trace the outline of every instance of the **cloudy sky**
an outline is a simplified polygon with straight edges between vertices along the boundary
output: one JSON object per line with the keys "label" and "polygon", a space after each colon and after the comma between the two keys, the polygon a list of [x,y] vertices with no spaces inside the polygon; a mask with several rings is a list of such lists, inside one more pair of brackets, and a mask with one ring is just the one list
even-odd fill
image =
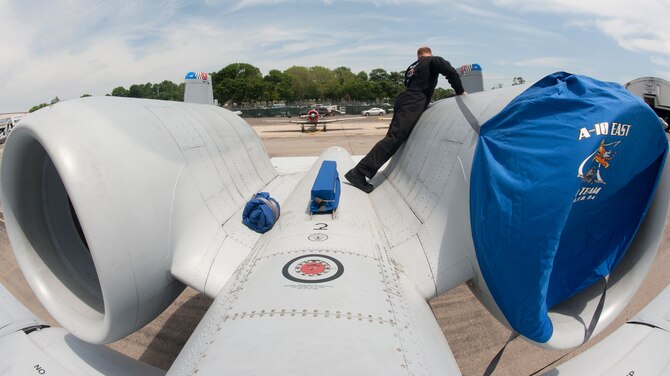
{"label": "cloudy sky", "polygon": [[283,70],[294,65],[335,67],[346,66],[356,72],[382,68],[388,71],[400,71],[413,61],[417,47],[427,45],[456,66],[476,62],[483,66],[486,89],[498,83],[509,86],[516,75],[532,82],[558,70],[588,75],[603,80],[624,83],[640,76],[655,76],[670,80],[670,0],[478,0],[462,1],[440,0],[203,0],[129,1],[65,0],[0,0],[0,113],[22,111],[58,96],[61,100],[77,98],[83,94],[105,95],[118,86],[167,80],[180,83],[189,70],[216,71],[231,63],[244,62],[257,66],[266,75],[271,68]]}

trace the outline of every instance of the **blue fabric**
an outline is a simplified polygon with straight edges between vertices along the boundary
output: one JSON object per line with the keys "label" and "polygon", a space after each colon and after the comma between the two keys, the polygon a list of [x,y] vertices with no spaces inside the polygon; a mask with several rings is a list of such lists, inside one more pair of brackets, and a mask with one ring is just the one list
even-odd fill
{"label": "blue fabric", "polygon": [[611,272],[625,253],[648,209],[661,173],[668,147],[668,142],[658,118],[648,105],[617,84],[598,81],[591,78],[560,72],[545,77],[516,98],[498,114],[483,124],[473,162],[470,190],[471,227],[479,266],[492,296],[514,330],[532,340],[544,343],[552,337],[553,329],[547,310],[584,289]]}
{"label": "blue fabric", "polygon": [[258,192],[251,200],[247,202],[243,211],[243,222],[246,226],[255,231],[260,233],[264,233],[271,229],[280,216],[280,204],[266,192]]}
{"label": "blue fabric", "polygon": [[312,214],[317,213],[331,212],[337,209],[339,203],[340,193],[340,181],[336,161],[324,160],[321,165],[311,191],[310,211]]}

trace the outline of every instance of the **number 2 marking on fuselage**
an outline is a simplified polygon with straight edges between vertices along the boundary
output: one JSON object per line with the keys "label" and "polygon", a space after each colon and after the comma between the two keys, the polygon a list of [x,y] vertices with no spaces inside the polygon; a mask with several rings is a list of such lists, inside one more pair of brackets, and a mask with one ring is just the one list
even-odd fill
{"label": "number 2 marking on fuselage", "polygon": [[327,230],[328,224],[326,223],[316,223],[315,226],[316,227],[312,230]]}

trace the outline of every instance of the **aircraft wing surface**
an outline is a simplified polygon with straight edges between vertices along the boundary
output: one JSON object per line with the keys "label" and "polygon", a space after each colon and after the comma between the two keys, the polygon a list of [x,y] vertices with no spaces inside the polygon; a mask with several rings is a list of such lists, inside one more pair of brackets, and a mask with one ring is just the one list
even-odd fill
{"label": "aircraft wing surface", "polygon": [[294,193],[282,204],[282,219],[254,248],[219,294],[187,344],[188,351],[182,352],[170,370],[170,374],[216,373],[225,368],[226,374],[267,375],[268,369],[257,365],[259,359],[271,368],[273,374],[290,374],[307,370],[315,374],[356,374],[363,370],[372,374],[386,375],[427,374],[456,375],[460,373],[446,341],[425,299],[413,288],[413,284],[390,254],[367,196],[355,188],[345,184],[342,188],[342,200],[336,215],[309,215],[306,211],[307,197],[321,160],[335,160],[339,170],[345,171],[353,166],[353,161],[342,148],[331,148],[325,152],[295,188]]}
{"label": "aircraft wing surface", "polygon": [[0,284],[0,339],[17,331],[27,328],[33,328],[43,326],[45,326],[45,323],[39,319],[12,296],[6,288]]}
{"label": "aircraft wing surface", "polygon": [[614,332],[588,350],[562,365],[544,374],[548,375],[582,375],[587,368],[589,375],[665,375],[670,374],[670,358],[667,353],[670,348],[670,287],[666,287],[650,304]]}
{"label": "aircraft wing surface", "polygon": [[5,376],[38,375],[68,376],[73,375],[110,375],[122,373],[129,375],[163,375],[164,371],[130,358],[102,345],[92,345],[75,337],[62,328],[51,328],[38,319],[9,292],[4,286],[0,283],[0,355],[0,374]]}

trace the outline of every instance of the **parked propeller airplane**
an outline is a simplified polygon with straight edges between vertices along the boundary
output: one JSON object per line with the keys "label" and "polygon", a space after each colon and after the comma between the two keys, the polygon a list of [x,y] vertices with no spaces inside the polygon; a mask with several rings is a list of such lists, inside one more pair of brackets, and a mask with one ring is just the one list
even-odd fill
{"label": "parked propeller airplane", "polygon": [[353,118],[351,117],[347,118],[333,119],[325,120],[321,120],[318,110],[314,109],[309,109],[311,110],[307,111],[305,120],[301,120],[297,121],[290,120],[289,123],[295,123],[301,125],[301,132],[305,132],[305,126],[311,126],[314,131],[316,130],[319,125],[323,125],[323,131],[327,133],[327,124],[335,122],[344,121],[357,120],[360,118]]}
{"label": "parked propeller airplane", "polygon": [[[636,292],[658,249],[670,201],[670,175],[666,161],[668,142],[656,115],[640,100],[612,85],[573,75],[554,74],[531,86],[517,86],[442,100],[429,107],[402,148],[372,183],[377,187],[370,195],[343,183],[336,216],[310,213],[310,192],[323,161],[334,161],[340,175],[354,166],[351,156],[341,147],[330,147],[306,172],[276,170],[256,133],[242,118],[217,106],[115,97],[91,97],[58,103],[28,115],[12,132],[5,146],[0,175],[5,222],[18,263],[37,297],[63,328],[48,328],[0,288],[0,369],[3,374],[160,374],[164,372],[100,346],[131,334],[159,315],[187,285],[215,300],[167,373],[196,375],[460,375],[457,364],[426,300],[466,282],[481,301],[499,321],[536,345],[559,350],[579,346],[610,324]],[[635,343],[620,335],[608,346],[619,349],[615,356],[596,352],[602,374],[633,374],[642,369],[668,370],[670,337],[665,325],[652,322],[668,315],[668,293],[651,314],[641,315],[640,322],[662,328],[638,333]],[[272,229],[262,235],[241,224],[245,202],[259,191],[270,192],[281,205],[281,215]],[[619,140],[607,167],[597,166],[602,183],[577,177],[579,166],[605,140],[606,145]],[[584,374],[589,364],[588,360],[549,371],[561,375]],[[616,363],[628,354],[627,363]]]}

